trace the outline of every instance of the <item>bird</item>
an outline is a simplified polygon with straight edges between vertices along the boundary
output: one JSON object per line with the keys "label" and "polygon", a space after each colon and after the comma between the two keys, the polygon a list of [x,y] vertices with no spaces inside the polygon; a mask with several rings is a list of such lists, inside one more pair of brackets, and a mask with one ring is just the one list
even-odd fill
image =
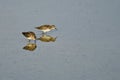
{"label": "bird", "polygon": [[32,39],[33,40],[36,42],[36,36],[34,32],[30,31],[26,32],[22,32],[22,33],[29,41],[29,43]]}
{"label": "bird", "polygon": [[36,27],[35,28],[41,31],[42,31],[43,34],[55,29],[57,29],[55,25],[50,25],[46,24],[44,25],[43,25]]}

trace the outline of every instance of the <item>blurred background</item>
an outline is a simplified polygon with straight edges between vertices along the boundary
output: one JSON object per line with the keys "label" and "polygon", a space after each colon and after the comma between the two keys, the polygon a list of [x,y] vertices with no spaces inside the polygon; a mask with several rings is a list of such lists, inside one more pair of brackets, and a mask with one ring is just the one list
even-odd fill
{"label": "blurred background", "polygon": [[[118,0],[0,0],[0,58],[0,80],[120,80],[120,52],[120,21],[120,1]],[[51,42],[46,42],[39,40],[36,41],[36,44],[32,44],[32,50],[28,50],[22,49],[27,45],[29,45],[28,41],[21,33],[25,31],[31,31],[35,32],[35,33],[38,38],[41,37],[41,32],[34,28],[43,24],[54,24],[59,29],[46,33],[53,38],[57,37],[55,41]]]}

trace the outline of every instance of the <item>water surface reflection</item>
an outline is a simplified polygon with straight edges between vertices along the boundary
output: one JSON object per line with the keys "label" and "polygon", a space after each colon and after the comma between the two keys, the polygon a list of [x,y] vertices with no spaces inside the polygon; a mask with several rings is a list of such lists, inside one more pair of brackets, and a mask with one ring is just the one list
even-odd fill
{"label": "water surface reflection", "polygon": [[34,51],[37,47],[36,43],[28,43],[27,45],[22,48],[25,50]]}
{"label": "water surface reflection", "polygon": [[49,36],[51,35],[42,34],[42,36],[36,40],[39,40],[43,42],[55,42],[57,38],[58,37]]}
{"label": "water surface reflection", "polygon": [[[47,42],[47,43],[50,42],[55,42],[57,38],[58,37],[54,37],[50,35],[46,34],[42,34],[42,36],[41,34],[39,38],[35,38],[37,39],[33,42],[33,41],[26,42],[28,43],[22,48],[25,50],[32,51],[36,50],[37,46],[37,45],[36,41]],[[36,36],[36,35],[35,34],[35,36]]]}

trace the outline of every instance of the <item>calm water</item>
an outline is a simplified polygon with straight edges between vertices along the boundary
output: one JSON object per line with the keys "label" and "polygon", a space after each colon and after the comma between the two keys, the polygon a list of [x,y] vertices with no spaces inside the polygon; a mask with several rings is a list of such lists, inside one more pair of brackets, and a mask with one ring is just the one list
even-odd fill
{"label": "calm water", "polygon": [[[119,0],[1,0],[0,3],[0,37],[0,80],[120,80],[120,52],[120,22],[119,24],[120,18],[120,9]],[[40,37],[41,32],[35,29],[34,27],[38,26],[43,24],[53,24],[57,26],[58,30],[55,30],[48,33],[51,37],[57,37],[54,42],[43,42],[39,40],[36,41],[36,49],[32,51],[22,49],[29,43],[21,33],[21,32],[26,31],[32,31],[36,33],[37,37]]]}

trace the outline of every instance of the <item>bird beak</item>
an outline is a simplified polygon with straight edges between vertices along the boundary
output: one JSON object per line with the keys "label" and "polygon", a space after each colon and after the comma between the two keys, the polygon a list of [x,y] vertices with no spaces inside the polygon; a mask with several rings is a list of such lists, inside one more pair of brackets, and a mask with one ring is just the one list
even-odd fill
{"label": "bird beak", "polygon": [[54,29],[59,30],[57,28]]}

